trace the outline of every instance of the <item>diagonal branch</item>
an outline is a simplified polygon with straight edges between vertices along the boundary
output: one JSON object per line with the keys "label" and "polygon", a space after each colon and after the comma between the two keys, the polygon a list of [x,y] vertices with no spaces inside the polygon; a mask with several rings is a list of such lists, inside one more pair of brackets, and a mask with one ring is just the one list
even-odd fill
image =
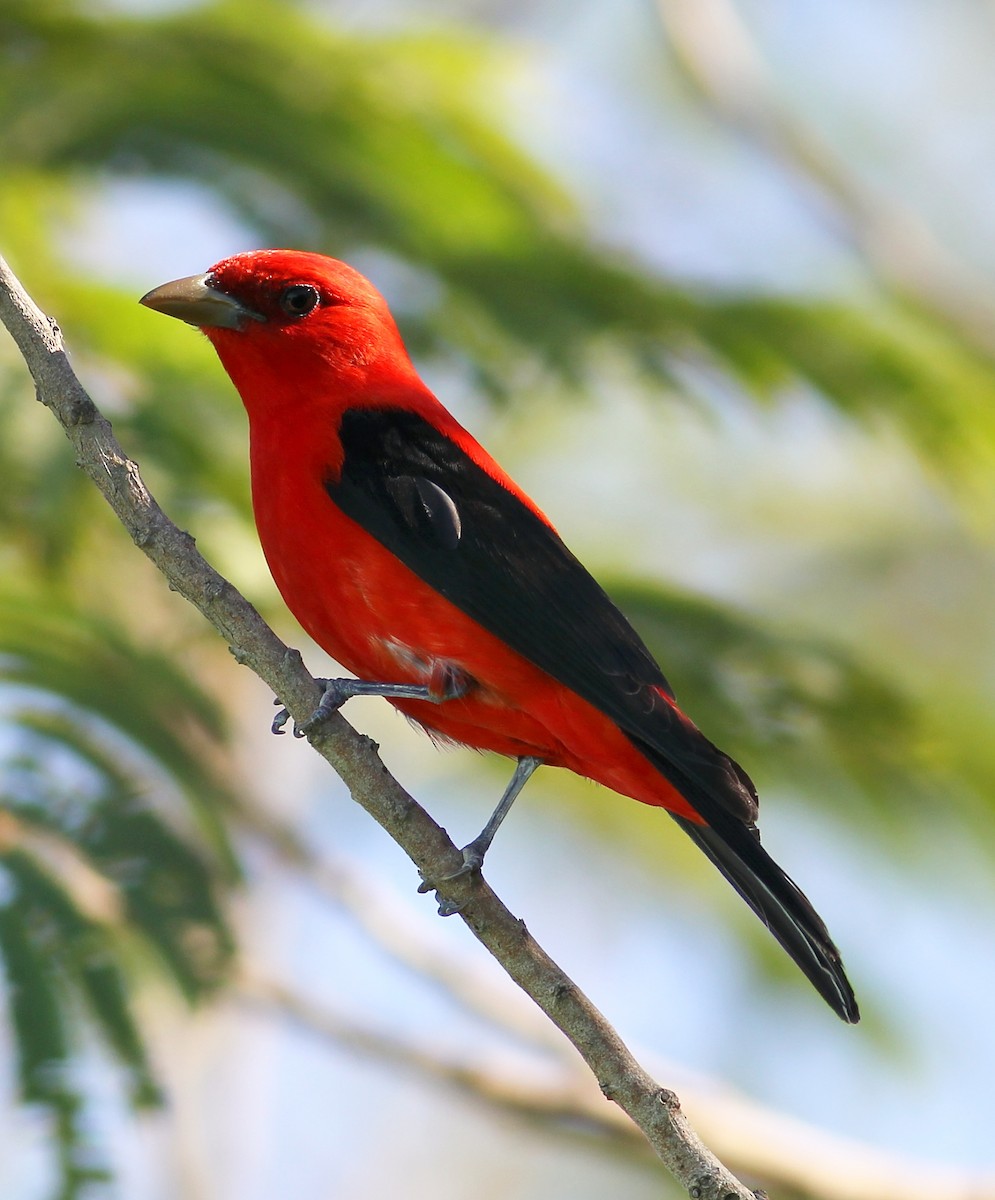
{"label": "diagonal branch", "polygon": [[650,1161],[648,1145],[621,1110],[604,1105],[586,1077],[564,1065],[500,1051],[487,1055],[475,1050],[472,1059],[441,1046],[386,1031],[378,1026],[361,1022],[324,1004],[317,1005],[298,993],[255,972],[243,970],[232,993],[237,1003],[287,1022],[323,1042],[372,1061],[394,1066],[454,1089],[473,1100],[526,1121],[532,1130],[538,1125],[564,1136],[579,1137],[609,1150],[613,1155],[623,1150],[643,1162]]}
{"label": "diagonal branch", "polygon": [[488,963],[458,953],[434,936],[430,936],[423,916],[418,916],[395,892],[348,860],[325,853],[318,855],[292,829],[243,796],[235,812],[237,823],[298,877],[308,882],[316,893],[342,910],[383,953],[424,981],[435,983],[451,1002],[531,1046],[574,1060],[567,1044],[523,993],[510,988]]}
{"label": "diagonal branch", "polygon": [[[471,1061],[434,1043],[398,1036],[316,1003],[256,973],[244,971],[234,987],[234,1000],[286,1021],[336,1048],[422,1076],[501,1112],[604,1151],[614,1158],[621,1154],[634,1164],[647,1162],[647,1145],[620,1110],[599,1105],[588,1079],[561,1062],[523,1063],[520,1056],[499,1052],[484,1058],[476,1053]],[[727,1085],[690,1074],[680,1083],[688,1105],[730,1162],[790,1193],[827,1200],[995,1200],[995,1178],[992,1173],[924,1159],[907,1158],[812,1126],[749,1100]]]}
{"label": "diagonal branch", "polygon": [[[178,529],[165,515],[142,481],[137,464],[126,455],[111,429],[72,371],[58,326],[39,310],[0,258],[0,319],[8,328],[32,373],[39,400],[56,415],[74,448],[79,466],[94,482],[138,546],[165,576],[170,586],[198,608],[229,645],[238,662],[248,666],[283,700],[295,721],[303,721],[315,707],[321,694],[298,654],[277,638],[250,604],[201,557],[190,535]],[[753,1195],[708,1150],[692,1130],[674,1093],[659,1087],[634,1058],[599,1011],[550,958],[482,880],[470,877],[455,880],[449,890],[467,926],[577,1049],[597,1079],[604,1095],[618,1104],[641,1129],[658,1156],[696,1200],[751,1200]],[[455,870],[463,859],[445,832],[387,772],[372,740],[357,733],[337,714],[310,737],[311,744],[343,779],[353,796],[408,854],[424,878],[440,878]]]}

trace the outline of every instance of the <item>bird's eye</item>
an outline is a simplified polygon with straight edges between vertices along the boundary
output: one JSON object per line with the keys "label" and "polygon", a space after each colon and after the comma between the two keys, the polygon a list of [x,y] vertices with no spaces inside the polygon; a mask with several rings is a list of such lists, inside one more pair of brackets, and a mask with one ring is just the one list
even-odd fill
{"label": "bird's eye", "polygon": [[320,298],[318,290],[313,286],[302,284],[296,284],[286,288],[280,295],[280,307],[288,317],[299,318],[306,316],[318,305]]}

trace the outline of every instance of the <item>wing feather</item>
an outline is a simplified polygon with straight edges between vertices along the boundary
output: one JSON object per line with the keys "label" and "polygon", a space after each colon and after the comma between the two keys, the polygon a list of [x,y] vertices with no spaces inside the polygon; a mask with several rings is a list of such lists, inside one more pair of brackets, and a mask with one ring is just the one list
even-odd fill
{"label": "wing feather", "polygon": [[673,694],[657,663],[621,612],[544,519],[501,480],[498,467],[472,442],[472,453],[417,414],[404,410],[363,408],[346,411],[339,429],[345,455],[340,473],[324,485],[332,500],[412,571],[488,631],[608,716],[703,818],[701,824],[679,817],[674,818],[739,892],[833,1008],[844,1020],[857,1021],[858,1008],[834,943],[807,898],[761,847],[755,824],[758,808],[755,789],[744,771],[699,731],[673,702]]}

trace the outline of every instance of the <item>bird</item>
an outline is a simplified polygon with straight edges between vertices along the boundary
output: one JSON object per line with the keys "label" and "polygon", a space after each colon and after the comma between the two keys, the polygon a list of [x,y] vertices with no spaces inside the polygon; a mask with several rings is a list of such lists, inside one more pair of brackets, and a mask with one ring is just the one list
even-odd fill
{"label": "bird", "polygon": [[243,402],[248,416],[252,505],[261,546],[278,590],[303,629],[356,679],[326,681],[322,704],[305,731],[354,694],[380,694],[431,736],[515,759],[514,775],[488,825],[463,850],[463,871],[478,871],[494,834],[522,787],[539,766],[562,767],[645,804],[664,809],[735,888],[840,1018],[857,1023],[859,1009],[835,943],[810,901],[760,844],[757,791],[744,769],[710,741],[681,709],[663,671],[624,615],[561,539],[549,519],[433,394],[417,373],[386,302],[371,282],[345,262],[307,251],[267,249],[233,254],[202,273],[163,284],[142,296],[141,305],[197,327],[207,336]]}

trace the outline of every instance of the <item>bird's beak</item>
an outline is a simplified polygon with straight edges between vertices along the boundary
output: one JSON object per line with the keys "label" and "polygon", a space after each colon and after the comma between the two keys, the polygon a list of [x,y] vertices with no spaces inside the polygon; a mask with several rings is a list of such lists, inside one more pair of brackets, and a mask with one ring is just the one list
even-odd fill
{"label": "bird's beak", "polygon": [[174,280],[151,290],[141,298],[140,303],[154,310],[179,319],[197,327],[242,328],[247,320],[264,321],[265,317],[242,304],[233,297],[210,286],[207,275],[202,274]]}

